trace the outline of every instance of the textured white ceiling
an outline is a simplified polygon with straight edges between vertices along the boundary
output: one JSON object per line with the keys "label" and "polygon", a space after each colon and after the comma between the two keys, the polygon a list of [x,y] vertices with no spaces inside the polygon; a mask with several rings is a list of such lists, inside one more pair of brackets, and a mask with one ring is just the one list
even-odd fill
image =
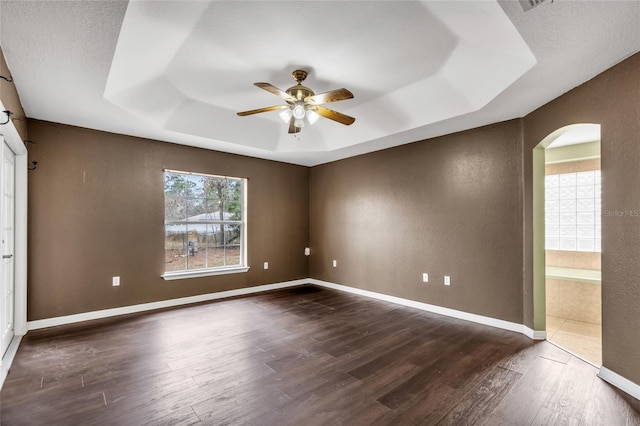
{"label": "textured white ceiling", "polygon": [[[28,117],[300,164],[313,165],[524,115],[640,50],[640,1],[555,1],[524,13],[517,2],[471,1],[282,2],[156,1],[127,2],[113,1],[2,1],[0,41]],[[350,89],[356,98],[326,105],[357,118],[351,127],[323,119],[292,137],[274,112],[239,118],[234,112],[283,103],[280,99],[251,85],[264,80],[284,89],[294,84],[289,75],[296,67],[311,71],[305,83],[317,93],[342,87]]]}

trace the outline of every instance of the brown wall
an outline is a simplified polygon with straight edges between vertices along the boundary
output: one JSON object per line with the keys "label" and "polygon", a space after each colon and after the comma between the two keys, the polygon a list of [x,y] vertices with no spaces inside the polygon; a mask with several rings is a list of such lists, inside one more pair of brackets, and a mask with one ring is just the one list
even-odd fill
{"label": "brown wall", "polygon": [[603,365],[635,383],[640,383],[640,335],[639,331],[640,304],[640,201],[640,54],[636,54],[614,67],[530,114],[524,119],[525,237],[525,323],[531,327],[533,314],[532,293],[532,150],[544,138],[557,129],[574,123],[596,123],[601,125],[602,211],[602,295]]}
{"label": "brown wall", "polygon": [[[20,136],[23,140],[27,139],[27,122],[24,111],[22,106],[14,83],[5,81],[4,79],[0,79],[0,99],[5,108],[6,109],[12,112],[11,118]],[[0,49],[0,74],[4,77],[10,78],[12,75],[5,60],[5,58],[1,48]],[[5,122],[7,117],[5,113],[0,113],[0,123]]]}
{"label": "brown wall", "polygon": [[[638,332],[640,313],[640,107],[640,53],[535,111],[523,119],[416,143],[315,167],[311,171],[310,233],[312,252],[310,271],[311,277],[524,324],[533,329],[532,149],[548,135],[563,126],[579,123],[601,124],[603,193],[602,200],[603,221],[602,284],[603,365],[636,383],[640,383],[640,338]],[[441,284],[444,273],[452,275],[452,285],[449,289]],[[420,283],[421,272],[430,272],[430,284]],[[330,266],[333,259],[339,260],[337,269]]]}
{"label": "brown wall", "polygon": [[[309,168],[97,131],[29,119],[29,136],[38,142],[30,147],[30,157],[38,162],[38,169],[29,173],[29,212],[28,319],[33,320],[285,281],[308,277],[308,259],[304,254],[304,247],[308,245],[308,194]],[[168,281],[159,278],[164,271],[164,191],[163,168],[248,178],[248,261],[251,269],[246,273]],[[121,276],[121,287],[111,287],[111,276]],[[269,270],[262,268],[263,261],[269,261]]]}
{"label": "brown wall", "polygon": [[[602,125],[603,232],[603,365],[640,384],[640,342],[637,319],[640,315],[640,160],[640,53],[523,118],[314,167],[306,168],[31,120],[28,135],[39,143],[30,148],[30,158],[40,162],[37,170],[29,175],[29,320],[289,280],[307,276],[533,326],[532,233],[532,149],[546,136],[564,125],[595,122]],[[249,262],[252,268],[247,274],[166,282],[158,278],[163,269],[162,167],[250,177]],[[313,250],[309,265],[302,252],[309,238]],[[109,284],[112,275],[122,276],[122,286],[116,289]],[[444,274],[452,275],[451,287],[441,285]],[[421,272],[430,273],[430,284],[421,283]],[[270,261],[270,270],[261,270],[262,261]],[[338,259],[338,268],[331,268],[331,259]]]}
{"label": "brown wall", "polygon": [[[310,274],[314,278],[514,322],[522,323],[522,176],[521,127],[519,121],[511,121],[364,155],[312,168],[310,188],[311,255]],[[443,275],[451,275],[451,287],[443,286]],[[422,272],[429,273],[429,284],[422,283]],[[332,268],[332,259],[337,259],[338,267]]]}

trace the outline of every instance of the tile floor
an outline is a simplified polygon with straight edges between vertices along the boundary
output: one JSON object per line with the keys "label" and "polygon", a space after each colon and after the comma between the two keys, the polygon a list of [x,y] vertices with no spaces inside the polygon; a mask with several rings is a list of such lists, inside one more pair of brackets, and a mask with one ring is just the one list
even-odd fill
{"label": "tile floor", "polygon": [[559,317],[547,315],[546,319],[547,323],[547,340],[552,342],[588,361],[598,366],[602,366],[602,336],[601,325],[577,321]]}

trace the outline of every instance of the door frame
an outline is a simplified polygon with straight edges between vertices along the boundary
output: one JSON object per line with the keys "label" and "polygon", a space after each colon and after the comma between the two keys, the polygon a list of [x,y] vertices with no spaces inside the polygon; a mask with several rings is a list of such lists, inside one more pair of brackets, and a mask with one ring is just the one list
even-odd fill
{"label": "door frame", "polygon": [[545,151],[552,142],[568,131],[586,124],[600,124],[596,123],[574,123],[560,128],[549,134],[537,145],[533,149],[533,219],[533,326],[534,331],[542,333],[546,336],[546,271],[545,248],[545,190],[544,186],[545,178]]}
{"label": "door frame", "polygon": [[[28,161],[28,153],[23,141],[13,123],[10,120],[8,124],[0,125],[0,133],[4,137],[4,141],[15,154],[15,221],[14,260],[15,273],[14,278],[15,282],[14,317],[14,336],[19,337],[25,335],[27,331],[27,229]],[[0,101],[0,109],[6,109]]]}
{"label": "door frame", "polygon": [[[2,249],[3,257],[0,266],[0,301],[3,309],[0,315],[0,357],[4,357],[13,340],[15,333],[15,270],[14,266],[15,226],[15,153],[4,141],[4,137],[0,137],[2,144],[2,164],[0,172],[0,208],[3,213],[9,213],[0,219],[0,232],[3,240]],[[10,294],[8,307],[5,300]],[[10,236],[4,233],[10,228]],[[8,323],[4,323],[4,318],[8,318]],[[5,254],[9,257],[5,260]],[[7,283],[9,288],[4,287]],[[7,330],[11,330],[6,335]]]}

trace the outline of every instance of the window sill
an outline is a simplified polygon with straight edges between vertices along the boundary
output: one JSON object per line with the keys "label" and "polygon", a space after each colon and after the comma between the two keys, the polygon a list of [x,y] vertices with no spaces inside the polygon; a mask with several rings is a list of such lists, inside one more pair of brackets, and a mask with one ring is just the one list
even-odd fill
{"label": "window sill", "polygon": [[593,270],[573,268],[560,267],[546,266],[546,278],[548,278],[565,281],[571,281],[595,284],[601,284],[601,270]]}
{"label": "window sill", "polygon": [[174,280],[192,278],[221,275],[247,272],[250,268],[245,266],[241,267],[234,267],[223,268],[209,269],[205,269],[188,271],[168,272],[160,276],[165,280]]}

